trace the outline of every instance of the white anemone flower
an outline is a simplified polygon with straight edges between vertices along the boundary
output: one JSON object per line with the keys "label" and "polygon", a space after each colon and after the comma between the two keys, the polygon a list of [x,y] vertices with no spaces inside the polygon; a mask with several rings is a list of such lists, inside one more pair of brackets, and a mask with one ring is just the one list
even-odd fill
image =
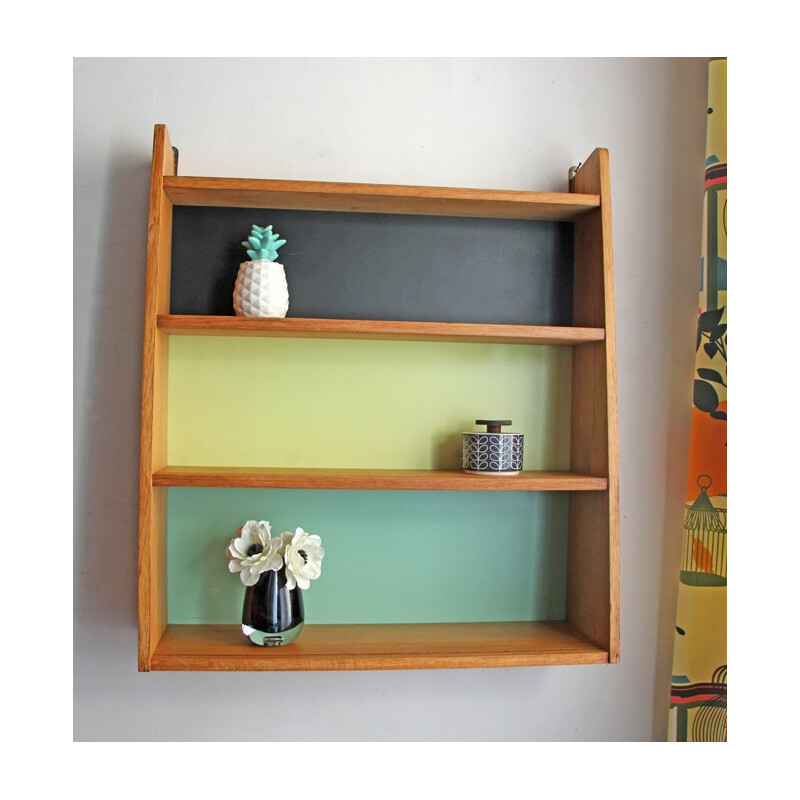
{"label": "white anemone flower", "polygon": [[241,529],[238,536],[232,539],[226,551],[229,558],[229,572],[239,573],[244,586],[251,586],[257,583],[261,574],[268,570],[278,571],[283,567],[283,560],[280,553],[282,537],[271,539],[271,527],[268,521],[249,520]]}
{"label": "white anemone flower", "polygon": [[289,590],[298,586],[302,589],[309,589],[310,581],[319,577],[321,573],[321,561],[325,553],[319,536],[308,533],[298,526],[294,534],[287,532],[281,534],[284,550],[284,560],[286,568],[286,585]]}

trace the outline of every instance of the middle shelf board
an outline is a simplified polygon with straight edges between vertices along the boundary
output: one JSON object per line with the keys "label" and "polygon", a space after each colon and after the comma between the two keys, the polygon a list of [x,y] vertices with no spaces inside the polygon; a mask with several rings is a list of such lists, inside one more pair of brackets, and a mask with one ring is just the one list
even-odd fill
{"label": "middle shelf board", "polygon": [[291,338],[324,338],[423,341],[512,344],[573,345],[604,340],[605,329],[564,326],[547,326],[368,320],[295,318],[256,318],[229,316],[184,315],[158,315],[158,328],[171,335],[230,336],[269,336]]}
{"label": "middle shelf board", "polygon": [[565,471],[524,471],[516,475],[477,475],[454,470],[363,469],[277,468],[184,466],[167,466],[153,473],[153,485],[170,487],[267,488],[300,489],[475,491],[605,491],[608,487],[608,478]]}

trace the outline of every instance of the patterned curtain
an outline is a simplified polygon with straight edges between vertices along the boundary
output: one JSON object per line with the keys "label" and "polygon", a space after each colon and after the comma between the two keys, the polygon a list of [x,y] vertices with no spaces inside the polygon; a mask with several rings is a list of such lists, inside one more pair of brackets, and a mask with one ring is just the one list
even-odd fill
{"label": "patterned curtain", "polygon": [[682,535],[682,548],[669,719],[670,741],[727,741],[727,519],[727,251],[726,58],[709,60],[709,77],[703,232],[693,402],[685,514]]}

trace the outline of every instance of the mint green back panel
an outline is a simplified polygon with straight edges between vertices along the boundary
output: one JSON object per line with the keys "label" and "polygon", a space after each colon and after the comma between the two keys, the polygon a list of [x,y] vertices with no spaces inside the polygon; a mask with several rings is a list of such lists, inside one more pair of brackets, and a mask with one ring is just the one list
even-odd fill
{"label": "mint green back panel", "polygon": [[564,618],[567,538],[568,493],[284,490],[172,488],[168,490],[168,617],[170,623],[240,623],[244,589],[237,575],[229,574],[224,550],[239,526],[249,519],[270,520],[274,534],[300,526],[321,536],[326,551],[321,576],[304,594],[307,623],[340,624],[508,621]]}

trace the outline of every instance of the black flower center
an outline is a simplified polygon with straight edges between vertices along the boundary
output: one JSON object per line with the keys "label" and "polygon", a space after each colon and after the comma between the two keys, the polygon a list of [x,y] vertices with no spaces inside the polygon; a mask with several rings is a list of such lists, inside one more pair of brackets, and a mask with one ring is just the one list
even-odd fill
{"label": "black flower center", "polygon": [[247,551],[247,556],[252,556],[260,553],[264,550],[261,544],[255,543],[250,546]]}
{"label": "black flower center", "polygon": [[298,553],[303,559],[304,564],[306,564],[308,560],[308,558],[307,553],[302,549],[298,549]]}

